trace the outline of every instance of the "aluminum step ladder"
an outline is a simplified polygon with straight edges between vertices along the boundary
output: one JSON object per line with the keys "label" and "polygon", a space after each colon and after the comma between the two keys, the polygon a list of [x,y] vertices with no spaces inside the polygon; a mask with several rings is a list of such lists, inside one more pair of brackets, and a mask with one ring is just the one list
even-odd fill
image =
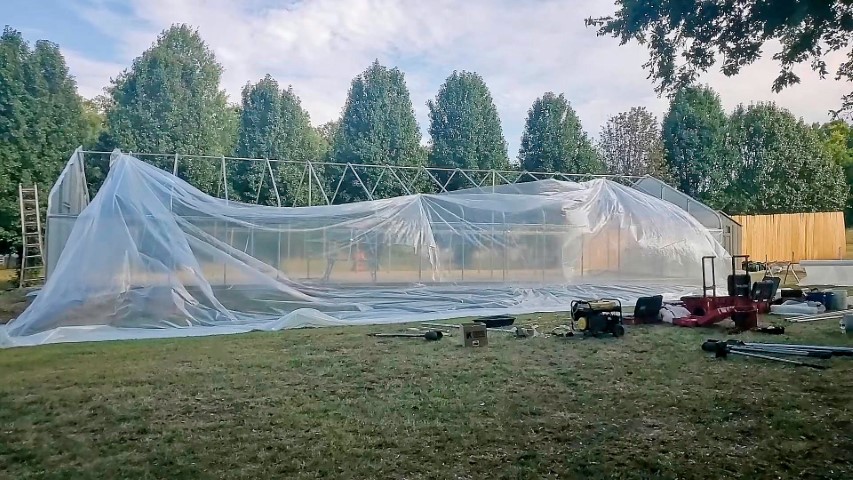
{"label": "aluminum step ladder", "polygon": [[20,261],[20,271],[19,286],[22,288],[40,285],[44,283],[44,266],[42,231],[37,185],[26,189],[23,184],[19,184],[19,201],[21,218],[22,238],[22,253]]}

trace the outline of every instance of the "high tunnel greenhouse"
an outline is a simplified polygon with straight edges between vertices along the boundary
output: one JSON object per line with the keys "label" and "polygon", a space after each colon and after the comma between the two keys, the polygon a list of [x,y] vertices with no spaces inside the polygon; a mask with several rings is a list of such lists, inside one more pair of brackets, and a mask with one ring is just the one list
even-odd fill
{"label": "high tunnel greenhouse", "polygon": [[48,280],[27,310],[0,330],[0,343],[7,346],[94,340],[204,335],[312,326],[408,322],[477,315],[566,311],[572,299],[609,297],[631,302],[641,295],[694,293],[701,285],[703,256],[716,256],[722,265],[731,258],[713,233],[683,208],[607,178],[578,182],[546,180],[436,194],[418,194],[340,205],[289,207],[251,205],[209,196],[171,173],[126,154],[115,153],[102,188],[89,203],[83,167],[72,158],[50,195],[51,211],[80,209],[79,215],[54,215],[48,222]]}

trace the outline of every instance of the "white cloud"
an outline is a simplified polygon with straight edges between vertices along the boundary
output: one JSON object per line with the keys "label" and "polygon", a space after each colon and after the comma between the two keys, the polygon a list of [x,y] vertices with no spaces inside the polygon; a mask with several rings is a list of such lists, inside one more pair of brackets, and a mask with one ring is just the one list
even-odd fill
{"label": "white cloud", "polygon": [[109,84],[111,79],[119,74],[126,67],[121,64],[100,61],[89,58],[77,51],[68,49],[63,49],[62,53],[71,72],[75,77],[80,95],[87,98],[93,98],[103,93],[103,88]]}
{"label": "white cloud", "polygon": [[702,79],[712,86],[720,95],[726,108],[730,110],[740,103],[748,104],[759,101],[773,101],[809,121],[822,121],[828,119],[829,110],[837,108],[843,95],[853,90],[853,85],[847,82],[835,81],[833,75],[837,68],[846,58],[846,54],[840,51],[831,53],[825,57],[830,74],[823,80],[806,65],[800,65],[795,71],[802,79],[802,83],[786,88],[778,93],[771,92],[772,83],[779,71],[779,66],[771,58],[779,49],[778,43],[767,46],[764,56],[753,64],[743,68],[739,75],[732,77],[726,77],[720,72],[709,73]]}
{"label": "white cloud", "polygon": [[[526,112],[533,100],[547,90],[566,93],[578,112],[587,130],[595,136],[607,117],[637,105],[645,106],[660,117],[668,104],[654,93],[652,84],[642,66],[648,56],[644,49],[636,45],[619,46],[617,39],[596,37],[593,29],[584,26],[584,17],[607,14],[614,8],[611,0],[553,1],[470,0],[465,2],[449,0],[304,0],[252,2],[221,0],[132,0],[119,9],[104,0],[78,0],[80,15],[115,41],[118,55],[126,65],[153,42],[158,32],[175,22],[196,25],[225,68],[223,86],[235,101],[243,85],[269,73],[285,85],[292,84],[317,125],[339,116],[351,79],[376,58],[385,64],[400,66],[405,72],[423,134],[427,132],[426,100],[434,96],[445,76],[455,69],[476,71],[485,77],[500,112],[511,155],[515,155]],[[732,79],[713,72],[702,78],[720,93],[728,109],[742,102],[773,100],[812,122],[826,120],[828,112],[851,87],[846,83],[820,79],[806,68],[802,70],[803,82],[776,95],[769,89],[777,68],[768,55]],[[124,67],[87,59],[74,52],[69,62],[83,93],[97,92]]]}

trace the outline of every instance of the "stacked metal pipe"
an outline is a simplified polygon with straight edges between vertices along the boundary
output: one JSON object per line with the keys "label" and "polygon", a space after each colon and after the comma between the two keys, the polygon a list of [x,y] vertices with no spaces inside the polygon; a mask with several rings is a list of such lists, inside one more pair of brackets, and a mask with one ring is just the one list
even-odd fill
{"label": "stacked metal pipe", "polygon": [[788,321],[797,323],[824,320],[839,319],[848,313],[853,313],[853,309],[848,309],[846,310],[841,310],[825,312],[811,315],[795,315],[787,318]]}

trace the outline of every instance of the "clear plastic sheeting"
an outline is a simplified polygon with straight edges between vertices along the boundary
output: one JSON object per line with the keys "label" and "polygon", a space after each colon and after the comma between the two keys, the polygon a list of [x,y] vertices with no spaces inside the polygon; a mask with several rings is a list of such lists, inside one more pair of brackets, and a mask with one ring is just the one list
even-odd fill
{"label": "clear plastic sheeting", "polygon": [[82,151],[79,147],[72,155],[48,195],[47,228],[49,235],[46,256],[46,277],[51,275],[63,248],[70,234],[77,216],[87,207],[90,201],[84,166],[84,159]]}
{"label": "clear plastic sheeting", "polygon": [[527,313],[567,310],[572,299],[610,297],[633,303],[638,296],[654,294],[678,295],[694,291],[701,282],[701,258],[712,255],[727,263],[727,252],[698,221],[675,205],[603,178],[581,183],[544,181],[438,195],[417,195],[342,205],[289,208],[249,205],[211,197],[169,173],[124,154],[116,154],[101,191],[74,221],[68,240],[46,284],[29,308],[0,331],[0,344],[23,345],[57,342],[200,335],[314,326],[405,322],[500,313]]}
{"label": "clear plastic sheeting", "polygon": [[646,176],[636,181],[632,186],[636,189],[660,199],[673,203],[689,213],[708,229],[730,254],[742,254],[742,226],[732,218],[710,207],[656,178],[650,176]]}

